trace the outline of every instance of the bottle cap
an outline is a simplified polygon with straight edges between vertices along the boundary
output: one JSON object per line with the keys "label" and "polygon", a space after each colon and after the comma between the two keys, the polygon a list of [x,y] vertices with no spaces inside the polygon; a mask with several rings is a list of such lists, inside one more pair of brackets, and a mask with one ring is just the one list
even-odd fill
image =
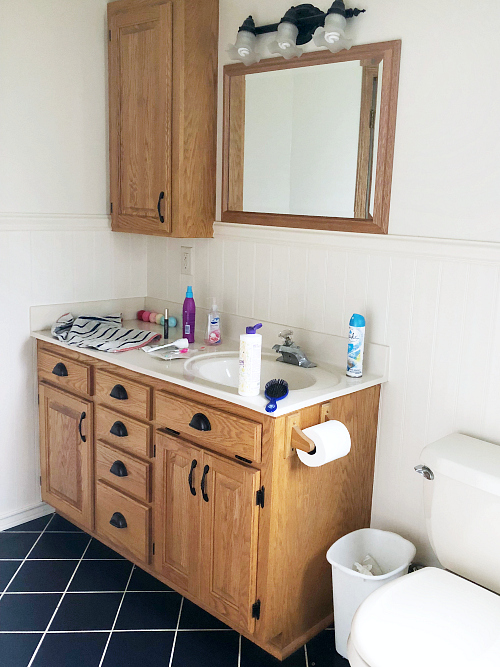
{"label": "bottle cap", "polygon": [[246,327],[246,334],[256,334],[256,331],[257,329],[262,327],[262,324],[260,323],[253,326]]}
{"label": "bottle cap", "polygon": [[350,326],[359,327],[365,327],[365,319],[362,315],[354,313],[352,316],[349,323]]}
{"label": "bottle cap", "polygon": [[192,286],[188,286],[187,289],[186,294],[186,298],[193,298]]}

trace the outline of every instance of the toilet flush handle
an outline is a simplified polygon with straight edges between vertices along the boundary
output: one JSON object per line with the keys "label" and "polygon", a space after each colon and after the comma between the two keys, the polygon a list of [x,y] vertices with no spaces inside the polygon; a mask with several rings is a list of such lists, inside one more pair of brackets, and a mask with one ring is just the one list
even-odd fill
{"label": "toilet flush handle", "polygon": [[434,474],[431,469],[424,465],[418,465],[414,467],[415,471],[420,474],[426,479],[432,481],[434,478]]}

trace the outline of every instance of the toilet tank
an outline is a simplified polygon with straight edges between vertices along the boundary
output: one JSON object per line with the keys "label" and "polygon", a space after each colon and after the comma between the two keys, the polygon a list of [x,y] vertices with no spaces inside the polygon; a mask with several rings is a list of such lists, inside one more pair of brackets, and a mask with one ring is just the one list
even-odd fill
{"label": "toilet tank", "polygon": [[500,446],[460,434],[455,433],[424,447],[420,462],[433,472],[434,480],[424,480],[424,500],[427,529],[431,543],[437,557],[444,568],[500,594]]}

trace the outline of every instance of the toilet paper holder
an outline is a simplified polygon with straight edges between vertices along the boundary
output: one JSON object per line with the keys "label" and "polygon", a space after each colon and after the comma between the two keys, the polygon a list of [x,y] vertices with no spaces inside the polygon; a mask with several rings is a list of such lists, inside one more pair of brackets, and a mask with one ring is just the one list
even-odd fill
{"label": "toilet paper holder", "polygon": [[[288,458],[294,455],[297,449],[304,451],[310,454],[314,454],[316,450],[314,442],[304,434],[301,428],[301,422],[300,413],[296,412],[287,416],[287,436],[285,442],[285,453],[284,458]],[[320,423],[333,419],[331,403],[326,403],[321,405],[320,412]]]}

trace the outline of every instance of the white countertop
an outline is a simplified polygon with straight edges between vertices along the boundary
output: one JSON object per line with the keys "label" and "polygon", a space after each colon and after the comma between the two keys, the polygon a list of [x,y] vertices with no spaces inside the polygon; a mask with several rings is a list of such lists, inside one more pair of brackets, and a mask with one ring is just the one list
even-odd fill
{"label": "white countertop", "polygon": [[[267,403],[263,389],[258,397],[244,397],[239,395],[236,388],[228,387],[195,377],[184,370],[185,359],[178,359],[167,361],[152,357],[140,349],[121,353],[107,353],[88,348],[80,348],[68,345],[52,337],[49,329],[31,332],[32,337],[106,362],[141,374],[169,382],[274,417],[278,417],[303,408],[380,384],[388,380],[386,375],[366,373],[360,378],[350,378],[345,375],[345,368],[321,363],[314,369],[300,369],[301,372],[313,374],[316,380],[314,385],[305,389],[291,390],[286,398],[279,401],[277,410],[273,413],[267,413],[264,408]],[[199,343],[191,345],[193,352],[191,356],[217,352],[236,352],[239,348],[239,341],[225,340],[222,344],[215,346],[205,346]],[[122,323],[126,327],[156,331],[162,334],[162,327],[147,323],[139,323],[136,319]],[[180,338],[179,329],[172,329],[170,341]],[[276,362],[276,377],[280,378],[279,369],[283,364]],[[267,348],[263,348],[264,353],[278,354]],[[337,384],[332,378],[330,374],[336,375]],[[316,360],[306,349],[309,358]]]}

